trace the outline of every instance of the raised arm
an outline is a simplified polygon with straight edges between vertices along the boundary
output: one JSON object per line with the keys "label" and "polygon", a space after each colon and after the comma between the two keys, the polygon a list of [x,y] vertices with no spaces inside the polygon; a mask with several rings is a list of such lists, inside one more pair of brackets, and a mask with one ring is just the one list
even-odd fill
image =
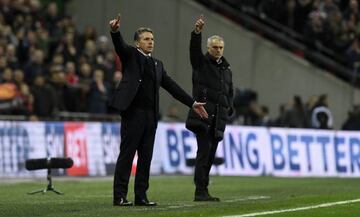
{"label": "raised arm", "polygon": [[201,44],[202,42],[201,33],[205,23],[203,15],[201,15],[195,23],[195,27],[191,34],[190,47],[190,59],[192,67],[195,69],[199,68],[204,57],[203,52],[202,54]]}
{"label": "raised arm", "polygon": [[111,31],[111,35],[114,47],[116,52],[122,60],[125,60],[127,57],[127,55],[130,51],[131,46],[128,45],[123,39],[121,34],[119,30],[120,28],[121,18],[120,13],[116,18],[110,21],[109,22],[110,29]]}

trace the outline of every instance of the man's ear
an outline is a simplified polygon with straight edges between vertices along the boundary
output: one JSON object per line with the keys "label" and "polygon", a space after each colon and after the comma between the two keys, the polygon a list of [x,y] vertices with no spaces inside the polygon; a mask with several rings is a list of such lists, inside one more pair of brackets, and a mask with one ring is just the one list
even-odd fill
{"label": "man's ear", "polygon": [[139,47],[139,42],[137,41],[135,41],[135,45],[138,49]]}

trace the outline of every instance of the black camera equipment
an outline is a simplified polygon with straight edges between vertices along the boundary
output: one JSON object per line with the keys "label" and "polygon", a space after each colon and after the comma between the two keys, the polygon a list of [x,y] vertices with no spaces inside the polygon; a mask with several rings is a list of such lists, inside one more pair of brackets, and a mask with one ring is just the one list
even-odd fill
{"label": "black camera equipment", "polygon": [[47,178],[48,184],[46,188],[44,189],[37,190],[27,193],[30,194],[41,193],[41,191],[44,195],[47,191],[51,191],[57,194],[61,194],[62,195],[63,193],[55,189],[52,184],[51,169],[67,169],[72,167],[73,165],[73,160],[70,158],[40,158],[38,159],[32,159],[26,160],[26,161],[25,165],[26,169],[31,171],[34,170],[47,169]]}

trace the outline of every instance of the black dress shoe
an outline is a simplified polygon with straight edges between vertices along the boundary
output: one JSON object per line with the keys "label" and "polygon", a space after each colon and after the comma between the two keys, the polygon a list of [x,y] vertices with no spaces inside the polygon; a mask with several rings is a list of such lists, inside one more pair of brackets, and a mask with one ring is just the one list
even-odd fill
{"label": "black dress shoe", "polygon": [[194,201],[199,201],[197,202],[204,201],[219,202],[220,200],[219,198],[211,196],[208,192],[209,191],[206,191],[201,193],[197,192],[195,195]]}
{"label": "black dress shoe", "polygon": [[220,198],[209,196],[195,196],[194,201],[199,202],[204,202],[208,201],[213,202],[219,202],[220,200]]}
{"label": "black dress shoe", "polygon": [[120,200],[114,200],[113,202],[113,206],[132,206],[133,204],[132,202],[127,200],[128,199],[122,198],[118,199]]}
{"label": "black dress shoe", "polygon": [[151,202],[146,198],[135,198],[135,206],[155,206],[158,204],[155,202]]}

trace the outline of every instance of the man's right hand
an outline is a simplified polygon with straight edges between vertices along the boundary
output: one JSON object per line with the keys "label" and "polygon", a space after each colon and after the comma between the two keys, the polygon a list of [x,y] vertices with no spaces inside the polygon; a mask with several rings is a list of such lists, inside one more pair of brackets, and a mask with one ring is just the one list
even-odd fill
{"label": "man's right hand", "polygon": [[110,21],[109,23],[111,31],[114,32],[118,31],[120,27],[120,17],[121,17],[119,13],[117,17],[117,18]]}
{"label": "man's right hand", "polygon": [[202,30],[204,26],[205,22],[204,21],[204,17],[202,14],[197,20],[195,23],[195,28],[194,30],[196,34],[199,34]]}
{"label": "man's right hand", "polygon": [[204,105],[207,103],[203,103],[197,102],[195,101],[192,107],[196,114],[197,113],[202,119],[206,119],[208,118],[208,114],[204,107]]}

